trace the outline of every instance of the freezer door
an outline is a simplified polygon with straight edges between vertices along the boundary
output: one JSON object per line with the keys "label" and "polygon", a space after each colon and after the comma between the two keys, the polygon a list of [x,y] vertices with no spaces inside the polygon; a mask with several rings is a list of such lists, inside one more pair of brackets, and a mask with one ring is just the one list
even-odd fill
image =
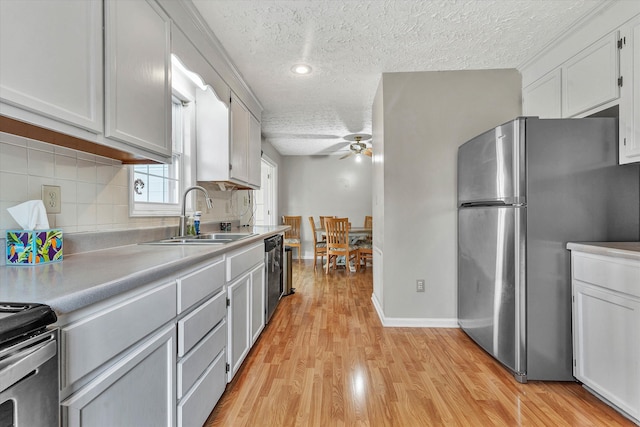
{"label": "freezer door", "polygon": [[524,294],[525,266],[524,224],[526,212],[525,207],[475,207],[458,209],[459,244],[458,259],[458,317],[461,328],[477,343],[518,375],[525,375],[526,371]]}
{"label": "freezer door", "polygon": [[480,135],[459,147],[458,152],[458,206],[476,203],[489,203],[518,204],[526,202],[525,198],[526,194],[524,162],[524,127],[527,119],[520,118],[513,121],[506,123]]}

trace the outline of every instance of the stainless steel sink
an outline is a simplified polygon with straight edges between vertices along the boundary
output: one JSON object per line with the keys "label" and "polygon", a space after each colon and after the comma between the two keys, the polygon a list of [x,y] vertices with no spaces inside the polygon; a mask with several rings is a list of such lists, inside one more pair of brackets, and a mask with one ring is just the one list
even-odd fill
{"label": "stainless steel sink", "polygon": [[195,236],[179,236],[150,242],[146,242],[143,244],[174,245],[190,245],[215,244],[220,245],[248,238],[257,235],[254,233],[212,233],[208,234],[203,234]]}

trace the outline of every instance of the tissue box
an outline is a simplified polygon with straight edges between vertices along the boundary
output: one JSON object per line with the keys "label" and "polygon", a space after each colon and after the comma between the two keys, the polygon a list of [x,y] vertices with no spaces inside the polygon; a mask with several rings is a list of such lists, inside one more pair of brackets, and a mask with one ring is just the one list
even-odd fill
{"label": "tissue box", "polygon": [[6,243],[7,265],[32,265],[62,261],[63,257],[63,233],[61,229],[48,229],[44,230],[8,230],[6,234]]}

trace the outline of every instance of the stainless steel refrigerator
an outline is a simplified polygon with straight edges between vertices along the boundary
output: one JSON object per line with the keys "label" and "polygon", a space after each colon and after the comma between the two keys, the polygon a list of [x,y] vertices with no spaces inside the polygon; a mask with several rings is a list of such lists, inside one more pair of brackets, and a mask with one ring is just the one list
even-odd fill
{"label": "stainless steel refrigerator", "polygon": [[638,165],[617,166],[617,120],[612,118],[556,119],[519,118],[481,134],[458,148],[458,321],[461,328],[478,344],[513,372],[518,381],[537,380],[572,380],[571,288],[570,255],[565,244],[570,241],[637,241],[640,237],[640,169]]}

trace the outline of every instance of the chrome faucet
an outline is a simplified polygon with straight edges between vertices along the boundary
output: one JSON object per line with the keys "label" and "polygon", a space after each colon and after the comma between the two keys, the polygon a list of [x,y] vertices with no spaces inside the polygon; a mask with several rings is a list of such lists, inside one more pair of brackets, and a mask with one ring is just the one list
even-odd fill
{"label": "chrome faucet", "polygon": [[209,209],[213,208],[213,202],[205,188],[196,185],[188,188],[184,191],[182,202],[181,213],[179,221],[179,236],[184,236],[186,231],[186,202],[187,194],[192,190],[199,190],[204,193],[207,206]]}

